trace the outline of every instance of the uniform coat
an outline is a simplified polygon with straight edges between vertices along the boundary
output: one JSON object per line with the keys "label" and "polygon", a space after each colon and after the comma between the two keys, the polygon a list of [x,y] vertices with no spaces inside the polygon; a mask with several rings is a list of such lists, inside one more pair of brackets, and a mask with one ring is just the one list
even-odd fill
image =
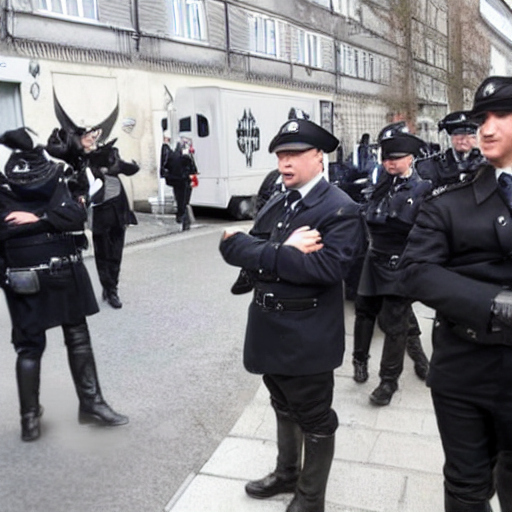
{"label": "uniform coat", "polygon": [[421,204],[425,197],[431,190],[431,183],[421,179],[414,170],[410,177],[406,179],[395,179],[386,173],[382,175],[374,193],[367,204],[365,217],[370,239],[370,243],[363,266],[358,293],[365,296],[390,295],[399,295],[397,288],[397,266],[399,258],[405,246],[407,236],[413,224]]}
{"label": "uniform coat", "polygon": [[[33,266],[43,263],[49,263],[50,256],[62,256],[79,253],[80,249],[72,240],[71,247],[76,246],[74,250],[69,250],[69,244],[65,245],[66,249],[63,254],[63,245],[59,244],[53,249],[45,245],[30,245],[34,235],[67,233],[82,230],[87,216],[85,207],[72,198],[63,177],[61,177],[51,198],[27,199],[13,193],[6,187],[0,187],[0,237],[5,264],[11,268]],[[98,312],[98,307],[87,271],[83,263],[79,261],[54,272],[48,270],[38,271],[41,288],[39,292],[31,295],[20,295],[12,291],[8,286],[4,287],[13,326],[17,329],[32,334],[63,324],[77,324],[86,316]],[[43,218],[37,223],[13,226],[3,221],[9,212],[17,210],[31,212]],[[25,244],[25,248],[6,252],[6,248],[11,242],[17,246]],[[43,249],[49,254],[43,256]]]}
{"label": "uniform coat", "polygon": [[[273,293],[276,298],[318,298],[318,306],[304,311],[286,311],[266,310],[254,302],[250,304],[244,351],[244,365],[249,372],[293,376],[316,374],[331,371],[342,363],[344,350],[343,281],[349,273],[354,259],[364,246],[364,230],[359,206],[343,192],[322,179],[298,204],[288,222],[283,222],[285,194],[276,195],[260,210],[250,234],[238,233],[221,242],[220,250],[227,263],[252,271],[256,277],[255,289],[265,293]],[[322,237],[323,249],[306,255],[294,247],[281,245],[295,229],[306,225],[318,230]]]}
{"label": "uniform coat", "polygon": [[500,344],[500,337],[510,338],[510,333],[490,334],[491,308],[493,299],[502,289],[512,287],[512,218],[509,210],[499,193],[494,168],[484,164],[473,182],[460,185],[425,201],[409,237],[408,244],[403,256],[404,276],[404,292],[415,300],[420,301],[436,310],[433,338],[434,347],[428,382],[432,389],[468,393],[478,389],[512,389],[512,347]]}

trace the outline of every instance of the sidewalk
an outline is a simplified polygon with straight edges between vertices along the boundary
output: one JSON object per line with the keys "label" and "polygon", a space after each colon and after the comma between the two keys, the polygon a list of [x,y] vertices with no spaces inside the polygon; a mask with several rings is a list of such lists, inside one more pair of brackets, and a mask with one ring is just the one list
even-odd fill
{"label": "sidewalk", "polygon": [[[346,305],[347,346],[344,365],[335,372],[335,387],[334,407],[338,414],[340,423],[336,436],[336,448],[327,489],[325,512],[441,512],[444,508],[442,467],[444,459],[428,388],[415,376],[412,361],[406,356],[404,372],[399,383],[400,387],[389,406],[375,407],[369,403],[368,395],[378,384],[378,370],[383,338],[382,332],[377,331],[372,343],[370,365],[370,380],[364,384],[356,384],[352,378],[351,354],[352,350],[353,306],[349,301]],[[274,412],[270,407],[267,390],[261,385],[256,395],[231,431],[197,475],[191,475],[165,508],[165,512],[284,512],[293,495],[287,494],[264,500],[253,500],[244,493],[244,485],[248,480],[260,478],[274,469],[276,453]],[[420,304],[414,304],[423,333],[422,338],[427,356],[431,354],[430,331],[432,311]],[[496,498],[492,500],[494,510],[499,511]]]}
{"label": "sidewalk", "polygon": [[[377,329],[371,346],[370,379],[366,384],[356,384],[352,378],[351,354],[353,343],[352,331],[354,322],[353,303],[347,301],[345,314],[347,335],[346,340],[345,363],[335,373],[335,393],[333,405],[338,414],[340,425],[336,435],[336,449],[329,479],[325,512],[440,512],[444,510],[442,467],[444,459],[428,388],[415,376],[412,361],[406,355],[404,371],[399,382],[400,387],[388,407],[376,407],[369,404],[368,396],[378,384],[378,371],[383,339],[382,333]],[[292,496],[288,494],[265,500],[253,500],[244,493],[244,485],[249,480],[262,477],[274,469],[276,455],[275,430],[275,419],[265,386],[261,385],[253,400],[249,404],[231,431],[199,472],[188,476],[182,486],[165,507],[164,512],[284,512]],[[181,228],[170,215],[136,214],[140,223],[127,229],[126,244],[129,245],[180,232]],[[421,341],[428,356],[431,352],[430,332],[433,311],[417,302],[414,307],[423,332]],[[495,497],[492,504],[495,512],[500,511]],[[201,224],[196,223],[191,229],[201,228]]]}

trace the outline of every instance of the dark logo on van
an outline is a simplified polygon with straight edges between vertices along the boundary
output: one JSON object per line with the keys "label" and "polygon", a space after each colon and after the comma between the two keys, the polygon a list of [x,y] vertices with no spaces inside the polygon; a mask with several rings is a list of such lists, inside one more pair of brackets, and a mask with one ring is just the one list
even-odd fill
{"label": "dark logo on van", "polygon": [[260,150],[260,134],[259,129],[256,125],[256,121],[250,109],[245,109],[242,118],[238,120],[237,137],[237,143],[239,150],[246,156],[246,167],[252,167],[252,162],[253,152]]}

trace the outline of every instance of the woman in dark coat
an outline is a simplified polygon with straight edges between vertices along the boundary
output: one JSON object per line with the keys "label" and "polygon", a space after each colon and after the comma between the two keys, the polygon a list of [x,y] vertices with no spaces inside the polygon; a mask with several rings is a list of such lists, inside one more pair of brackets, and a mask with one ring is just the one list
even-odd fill
{"label": "woman in dark coat", "polygon": [[34,148],[30,138],[24,128],[3,135],[0,140],[5,145],[22,150],[13,152],[5,167],[6,183],[0,187],[0,232],[3,284],[12,323],[12,342],[17,353],[16,372],[20,404],[22,440],[31,441],[40,437],[40,420],[43,410],[39,403],[40,365],[46,342],[46,330],[58,326],[62,326],[71,372],[79,400],[79,422],[95,421],[103,425],[121,425],[128,422],[128,418],[115,412],[103,399],[98,381],[95,362],[85,316],[95,314],[98,309],[89,277],[81,256],[86,241],[83,229],[87,214],[84,200],[72,197],[64,176],[64,165],[49,161],[42,146]]}

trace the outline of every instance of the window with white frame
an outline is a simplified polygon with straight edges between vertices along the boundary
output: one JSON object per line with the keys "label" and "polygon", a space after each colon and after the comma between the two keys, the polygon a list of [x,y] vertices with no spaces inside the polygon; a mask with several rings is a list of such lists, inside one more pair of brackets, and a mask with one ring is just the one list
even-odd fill
{"label": "window with white frame", "polygon": [[250,50],[253,52],[277,57],[277,26],[276,21],[265,16],[252,14],[249,17],[250,41]]}
{"label": "window with white frame", "polygon": [[171,22],[171,33],[173,36],[196,41],[204,41],[207,39],[206,20],[204,0],[166,0],[170,9],[172,21]]}
{"label": "window with white frame", "polygon": [[358,0],[333,0],[332,2],[333,6],[333,10],[340,15],[354,19],[356,18],[356,14],[358,7]]}
{"label": "window with white frame", "polygon": [[49,12],[66,16],[70,16],[97,20],[97,0],[37,0],[39,10]]}
{"label": "window with white frame", "polygon": [[297,61],[302,64],[313,67],[321,68],[321,63],[320,40],[319,36],[313,33],[298,29],[297,33],[298,39],[298,50]]}

